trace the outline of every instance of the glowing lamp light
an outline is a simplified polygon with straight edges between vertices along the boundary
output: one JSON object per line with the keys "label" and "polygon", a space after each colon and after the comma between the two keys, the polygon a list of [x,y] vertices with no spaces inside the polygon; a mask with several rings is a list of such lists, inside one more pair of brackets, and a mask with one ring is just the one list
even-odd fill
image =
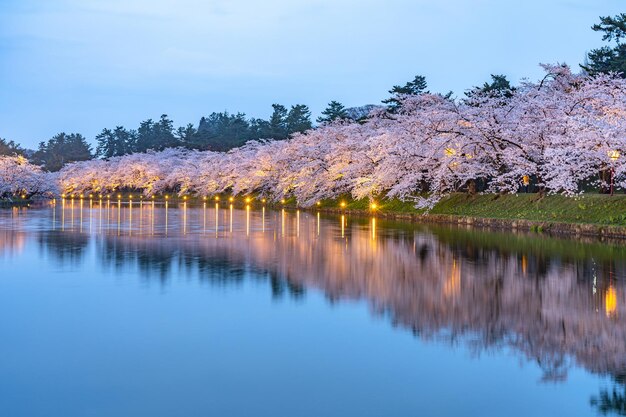
{"label": "glowing lamp light", "polygon": [[455,156],[457,152],[456,151],[454,148],[446,148],[444,151],[445,155],[449,157]]}
{"label": "glowing lamp light", "polygon": [[265,203],[266,201],[266,200],[264,197],[262,200],[262,203]]}
{"label": "glowing lamp light", "polygon": [[205,195],[203,198],[203,201],[206,201],[207,199],[207,198]]}
{"label": "glowing lamp light", "polygon": [[340,204],[341,207],[344,208],[346,207],[346,203],[342,201]]}
{"label": "glowing lamp light", "polygon": [[129,199],[132,199],[134,197],[131,195],[129,195]]}
{"label": "glowing lamp light", "polygon": [[611,160],[615,161],[616,160],[620,157],[620,152],[616,150],[611,150],[607,152],[607,154]]}
{"label": "glowing lamp light", "polygon": [[65,194],[61,194],[61,198],[65,198]]}
{"label": "glowing lamp light", "polygon": [[153,199],[156,197],[153,195],[150,197]]}
{"label": "glowing lamp light", "polygon": [[165,199],[168,200],[169,198],[168,194],[167,196],[166,194]]}
{"label": "glowing lamp light", "polygon": [[26,198],[26,195],[22,195],[21,198],[24,199]]}
{"label": "glowing lamp light", "polygon": [[317,206],[321,206],[321,202],[319,200],[316,204]]}
{"label": "glowing lamp light", "polygon": [[522,178],[522,181],[524,186],[528,186],[530,182],[530,177],[528,175],[524,175]]}
{"label": "glowing lamp light", "polygon": [[229,200],[231,202],[235,201],[234,200],[234,197],[230,197]]}
{"label": "glowing lamp light", "polygon": [[281,203],[284,204],[285,204],[286,200],[285,202],[285,199],[281,199]]}
{"label": "glowing lamp light", "polygon": [[373,202],[374,203],[371,203],[370,207],[372,210],[376,210],[378,206],[377,205],[377,204]]}
{"label": "glowing lamp light", "polygon": [[617,294],[615,288],[611,285],[607,290],[605,296],[605,309],[607,317],[611,317],[615,315],[617,311]]}
{"label": "glowing lamp light", "polygon": [[246,203],[250,203],[251,202],[251,198],[248,197],[245,199]]}
{"label": "glowing lamp light", "polygon": [[120,194],[118,194],[118,199],[121,199],[122,195]]}
{"label": "glowing lamp light", "polygon": [[215,201],[219,201],[220,199],[220,197],[219,196],[215,196]]}
{"label": "glowing lamp light", "polygon": [[80,196],[80,199],[83,199],[84,197],[82,193]]}
{"label": "glowing lamp light", "polygon": [[183,200],[187,200],[187,196],[185,196],[184,195]]}

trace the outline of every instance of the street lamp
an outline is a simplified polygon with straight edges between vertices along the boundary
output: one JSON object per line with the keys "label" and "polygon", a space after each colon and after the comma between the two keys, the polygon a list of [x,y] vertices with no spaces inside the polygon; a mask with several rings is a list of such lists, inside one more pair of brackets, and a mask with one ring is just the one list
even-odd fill
{"label": "street lamp", "polygon": [[[611,165],[610,176],[610,195],[612,196],[614,193],[614,167],[615,166]],[[611,161],[615,162],[620,156],[620,152],[617,150],[611,150],[607,152],[607,153]]]}

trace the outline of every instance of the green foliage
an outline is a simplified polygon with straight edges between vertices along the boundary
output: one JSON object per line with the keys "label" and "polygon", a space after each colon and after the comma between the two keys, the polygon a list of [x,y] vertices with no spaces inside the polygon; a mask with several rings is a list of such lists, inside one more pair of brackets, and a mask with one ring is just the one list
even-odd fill
{"label": "green foliage", "polygon": [[33,156],[33,161],[38,164],[43,166],[47,171],[58,171],[67,163],[79,161],[89,160],[93,158],[91,147],[82,135],[71,133],[73,134],[59,133],[47,142],[41,142],[38,149]]}
{"label": "green foliage", "polygon": [[[576,198],[559,195],[552,195],[541,198],[536,194],[482,195],[471,195],[463,193],[457,193],[444,198],[435,205],[429,213],[435,215],[448,215],[468,217],[516,220],[525,220],[549,223],[553,222],[566,223],[626,226],[626,195],[587,194],[583,197]],[[394,213],[423,214],[424,210],[415,208],[413,202],[394,199],[376,199],[379,213]],[[353,200],[347,195],[340,198],[321,201],[321,208],[339,208],[341,200],[346,203],[346,209],[357,210],[369,210],[370,199]],[[543,232],[543,226],[536,226],[533,231]]]}
{"label": "green foliage", "polygon": [[286,117],[285,122],[287,130],[288,135],[299,132],[303,132],[312,128],[311,113],[307,105],[298,104],[291,107]]}
{"label": "green foliage", "polygon": [[220,151],[225,151],[242,145],[252,138],[250,124],[243,113],[230,114],[227,112],[215,112],[206,117],[202,117],[199,123],[197,131],[192,134],[190,138],[184,141],[185,146],[194,149]]}
{"label": "green foliage", "polygon": [[271,138],[279,140],[282,139],[286,139],[288,135],[287,121],[288,111],[283,105],[277,104],[272,104],[273,112],[269,119],[268,130],[265,136],[267,138]]}
{"label": "green foliage", "polygon": [[96,136],[97,146],[95,154],[98,157],[108,158],[132,153],[136,148],[137,135],[135,131],[127,131],[123,126],[118,126],[113,130],[107,129],[105,128],[100,134]]}
{"label": "green foliage", "polygon": [[488,94],[494,96],[508,98],[512,97],[515,90],[511,85],[509,81],[505,75],[497,74],[491,74],[491,82],[485,82],[481,87],[477,87],[465,93],[468,98],[472,98],[478,93]]}
{"label": "green foliage", "polygon": [[290,134],[307,130],[312,128],[310,109],[305,105],[293,105],[289,111],[285,106],[278,104],[272,104],[273,112],[269,120],[257,119],[247,119],[244,113],[231,114],[227,112],[215,112],[206,117],[202,117],[196,131],[192,125],[177,130],[176,135],[180,143],[188,148],[201,150],[226,151],[241,146],[250,140],[267,139],[282,140],[288,138]]}
{"label": "green foliage", "polygon": [[337,101],[332,100],[328,105],[326,109],[321,112],[322,116],[318,117],[317,120],[318,123],[329,123],[337,119],[344,119],[348,117],[348,115],[345,108],[342,104]]}
{"label": "green foliage", "polygon": [[163,114],[158,122],[155,122],[149,119],[141,123],[137,131],[137,137],[135,151],[144,152],[151,149],[159,151],[166,148],[180,146],[181,144],[178,139],[174,134],[174,129],[173,122],[167,115]]}
{"label": "green foliage", "polygon": [[412,95],[417,95],[427,93],[427,85],[426,78],[420,75],[416,75],[413,80],[408,82],[403,86],[395,85],[389,92],[392,96],[382,102],[388,105],[391,111],[395,111],[400,107],[403,96]]}
{"label": "green foliage", "polygon": [[602,40],[606,42],[615,42],[614,46],[606,46],[591,50],[587,55],[585,64],[580,66],[591,74],[598,73],[603,73],[616,72],[626,76],[626,45],[622,43],[622,39],[626,38],[626,14],[622,13],[613,17],[608,16],[600,17],[600,23],[592,26],[594,31],[603,33]]}
{"label": "green foliage", "polygon": [[0,156],[6,155],[10,156],[17,155],[23,155],[24,151],[18,144],[13,141],[0,138]]}

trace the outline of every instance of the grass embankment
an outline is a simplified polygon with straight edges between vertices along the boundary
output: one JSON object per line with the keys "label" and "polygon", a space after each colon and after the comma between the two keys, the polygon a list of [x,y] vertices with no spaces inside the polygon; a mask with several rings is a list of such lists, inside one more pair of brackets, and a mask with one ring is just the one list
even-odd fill
{"label": "grass embankment", "polygon": [[[596,225],[626,226],[626,195],[618,195],[588,194],[578,197],[567,197],[559,195],[554,195],[541,197],[537,194],[497,195],[480,195],[454,194],[440,201],[428,214],[437,215],[508,220],[524,220],[545,223],[591,224]],[[424,210],[415,209],[413,202],[404,202],[396,200],[377,201],[376,212],[383,214],[425,214]],[[345,202],[345,210],[367,211],[371,210],[368,200],[353,200],[347,198],[336,200],[326,200],[321,202],[320,207],[329,209],[334,208],[341,208],[341,201]]]}

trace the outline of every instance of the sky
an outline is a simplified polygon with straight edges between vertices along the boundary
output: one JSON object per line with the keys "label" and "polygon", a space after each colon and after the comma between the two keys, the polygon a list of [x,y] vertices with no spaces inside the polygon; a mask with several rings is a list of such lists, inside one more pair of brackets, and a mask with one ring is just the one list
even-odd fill
{"label": "sky", "polygon": [[589,50],[602,45],[601,35],[589,29],[602,16],[626,12],[621,0],[535,0],[515,1],[489,0],[37,0],[0,0],[0,137],[14,140],[30,148],[60,132],[83,133],[90,142],[104,127],[137,127],[142,120],[168,114],[177,125],[196,124],[201,117],[215,111],[244,112],[250,117],[269,117],[272,103],[308,105],[316,118],[330,100],[338,100],[348,107],[380,103],[394,84],[403,84],[418,74],[426,76],[431,91],[462,95],[465,90],[488,80],[491,74],[505,74],[516,84],[521,78],[538,79],[541,75],[540,63],[566,63],[576,68]]}

